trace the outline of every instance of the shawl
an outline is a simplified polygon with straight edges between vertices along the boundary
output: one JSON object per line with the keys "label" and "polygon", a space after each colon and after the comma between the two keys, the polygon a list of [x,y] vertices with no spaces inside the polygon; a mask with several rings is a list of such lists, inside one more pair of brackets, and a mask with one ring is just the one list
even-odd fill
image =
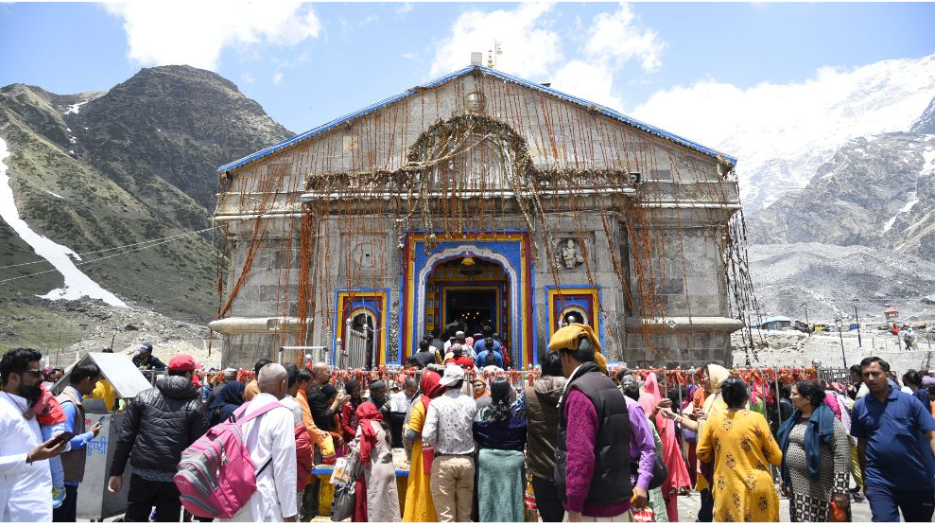
{"label": "shawl", "polygon": [[716,400],[721,400],[720,390],[722,384],[730,375],[729,371],[725,368],[716,364],[708,364],[708,373],[711,391],[706,397],[702,408],[705,414],[709,414]]}
{"label": "shawl", "polygon": [[[833,411],[823,402],[813,412],[806,429],[805,437],[808,471],[813,479],[818,480],[820,475],[821,458],[820,442],[830,444],[834,437],[834,423],[835,417]],[[781,467],[783,480],[787,486],[791,485],[786,460],[791,431],[801,416],[801,411],[795,410],[790,418],[784,422],[777,433],[778,443],[783,453],[783,457]]]}
{"label": "shawl", "polygon": [[219,415],[217,419],[208,421],[212,424],[217,424],[225,421],[245,402],[244,398],[245,384],[238,381],[232,381],[227,383],[222,387],[209,406],[209,415],[213,415],[215,410],[219,408]]}
{"label": "shawl", "polygon": [[[663,461],[668,469],[668,473],[664,487],[669,488],[675,487],[677,488],[690,486],[690,481],[688,471],[679,451],[679,446],[676,438],[674,421],[664,417],[661,413],[657,413],[654,426],[658,428],[658,432],[663,445]],[[647,416],[653,411],[656,405],[663,397],[655,373],[649,373],[644,388],[644,393],[639,399],[640,404]]]}
{"label": "shawl", "polygon": [[360,447],[360,455],[362,464],[366,465],[370,464],[371,453],[376,443],[377,435],[369,421],[374,421],[383,422],[383,417],[374,404],[370,402],[364,402],[356,409],[356,414],[359,420],[359,428],[361,432]]}
{"label": "shawl", "polygon": [[429,370],[424,370],[422,376],[421,388],[422,392],[421,400],[425,409],[427,415],[429,404],[433,398],[435,398],[441,394],[446,390],[445,386],[440,385],[441,376],[436,372]]}

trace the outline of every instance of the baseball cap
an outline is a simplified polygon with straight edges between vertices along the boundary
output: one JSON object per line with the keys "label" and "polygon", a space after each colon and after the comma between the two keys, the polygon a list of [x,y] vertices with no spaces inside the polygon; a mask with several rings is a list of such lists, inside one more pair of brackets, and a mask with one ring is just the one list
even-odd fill
{"label": "baseball cap", "polygon": [[192,371],[200,368],[191,355],[181,354],[172,357],[168,364],[169,371]]}
{"label": "baseball cap", "polygon": [[147,352],[152,352],[153,350],[153,346],[151,343],[147,342],[142,344],[141,345],[138,350],[140,353]]}
{"label": "baseball cap", "polygon": [[464,378],[464,371],[461,366],[453,364],[446,366],[443,377],[439,383],[444,386],[449,386],[463,380]]}

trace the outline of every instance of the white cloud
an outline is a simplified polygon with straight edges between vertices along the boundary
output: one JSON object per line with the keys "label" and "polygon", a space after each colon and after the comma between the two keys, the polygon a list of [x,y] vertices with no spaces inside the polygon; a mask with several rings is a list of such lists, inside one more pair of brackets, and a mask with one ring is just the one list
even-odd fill
{"label": "white cloud", "polygon": [[554,4],[525,3],[512,10],[500,10],[485,12],[476,9],[462,13],[453,24],[451,34],[439,44],[431,69],[431,75],[436,76],[457,70],[470,65],[471,52],[483,52],[486,64],[488,50],[492,50],[496,38],[504,54],[497,56],[497,68],[533,80],[544,80],[554,66],[561,62],[562,56],[559,35],[550,27],[551,22],[548,16]]}
{"label": "white cloud", "polygon": [[615,11],[597,14],[588,26],[576,17],[574,33],[571,43],[577,47],[577,53],[568,59],[563,55],[561,38],[552,26],[556,16],[553,4],[522,4],[513,10],[499,10],[486,13],[475,9],[461,14],[452,26],[451,34],[438,47],[430,74],[435,76],[459,69],[468,64],[471,51],[483,51],[486,64],[487,50],[492,49],[494,39],[499,41],[503,54],[498,56],[496,68],[534,81],[551,81],[554,88],[617,109],[623,109],[622,95],[615,85],[615,78],[629,62],[638,62],[644,72],[654,72],[662,65],[661,57],[666,45],[656,31],[643,27],[641,21],[628,4],[620,4]]}
{"label": "white cloud", "polygon": [[416,54],[412,52],[406,52],[401,55],[401,57],[407,60],[413,60],[416,58]]}
{"label": "white cloud", "polygon": [[666,44],[660,40],[657,31],[641,27],[639,18],[635,15],[628,4],[621,4],[619,9],[614,13],[601,13],[596,16],[590,29],[584,51],[592,60],[626,62],[635,58],[640,61],[642,69],[648,72],[657,71],[662,64],[661,56]]}
{"label": "white cloud", "polygon": [[396,6],[395,12],[400,15],[406,14],[414,10],[414,4],[411,2],[404,2]]}
{"label": "white cloud", "polygon": [[321,24],[310,4],[292,1],[276,1],[263,3],[233,2],[220,4],[213,2],[187,2],[183,11],[161,2],[137,2],[118,4],[103,4],[108,13],[123,19],[129,47],[128,58],[144,65],[184,64],[216,71],[221,53],[225,47],[264,44],[293,46],[309,38],[316,38],[321,30]]}
{"label": "white cloud", "polygon": [[273,84],[276,85],[280,85],[282,81],[283,77],[283,73],[282,72],[278,72],[273,75],[272,80]]}
{"label": "white cloud", "polygon": [[380,20],[378,15],[373,14],[368,16],[363,20],[359,23],[360,27],[366,27],[372,24],[379,24]]}
{"label": "white cloud", "polygon": [[638,61],[645,72],[657,71],[662,65],[661,56],[666,45],[659,37],[656,31],[642,27],[641,22],[628,4],[620,4],[618,10],[612,13],[600,13],[595,16],[586,32],[586,38],[580,52],[582,58],[571,60],[555,73],[553,84],[555,88],[594,102],[619,110],[623,110],[624,102],[620,91],[615,85],[615,78],[630,61]]}
{"label": "white cloud", "polygon": [[617,109],[622,108],[623,103],[613,88],[613,70],[604,64],[596,63],[584,60],[572,60],[564,65],[554,76],[552,86],[556,89],[593,102]]}
{"label": "white cloud", "polygon": [[744,204],[754,209],[772,203],[784,190],[805,186],[815,173],[818,166],[829,159],[833,152],[851,138],[885,132],[906,131],[935,95],[935,55],[915,60],[889,60],[850,70],[825,67],[816,71],[814,77],[802,82],[783,84],[762,83],[753,87],[743,88],[711,79],[655,93],[649,100],[632,112],[633,116],[683,136],[737,157]]}

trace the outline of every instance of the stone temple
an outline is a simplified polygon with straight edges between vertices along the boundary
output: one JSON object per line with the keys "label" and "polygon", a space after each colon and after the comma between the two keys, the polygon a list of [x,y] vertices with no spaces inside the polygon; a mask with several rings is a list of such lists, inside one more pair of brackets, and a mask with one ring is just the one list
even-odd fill
{"label": "stone temple", "polygon": [[210,327],[223,335],[223,365],[250,368],[259,357],[277,358],[283,346],[285,360],[300,360],[306,351],[342,367],[374,368],[404,364],[426,332],[462,325],[470,335],[488,323],[499,336],[515,369],[529,369],[546,349],[550,335],[566,321],[586,322],[599,335],[606,358],[633,366],[688,365],[710,360],[729,362],[730,333],[740,328],[749,295],[734,158],[599,105],[490,68],[471,66],[384,100],[219,168],[220,189],[214,218],[224,231],[219,286],[219,316]]}

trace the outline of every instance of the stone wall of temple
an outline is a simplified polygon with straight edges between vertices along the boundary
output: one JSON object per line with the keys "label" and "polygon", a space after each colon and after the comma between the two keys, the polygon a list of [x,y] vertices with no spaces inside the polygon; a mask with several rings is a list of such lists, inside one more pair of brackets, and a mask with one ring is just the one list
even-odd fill
{"label": "stone wall of temple", "polygon": [[[724,227],[739,204],[736,182],[724,180],[723,164],[714,158],[603,115],[598,112],[491,76],[470,74],[416,94],[231,172],[214,216],[227,226],[230,260],[226,292],[241,278],[256,231],[255,214],[268,215],[264,242],[257,246],[248,272],[227,314],[224,354],[225,365],[248,367],[259,357],[272,355],[280,345],[333,346],[335,334],[337,292],[350,289],[386,289],[389,293],[389,356],[399,356],[400,291],[403,264],[394,215],[361,216],[352,223],[338,213],[323,223],[319,234],[308,242],[313,251],[315,306],[308,338],[298,342],[287,323],[297,316],[300,221],[305,206],[323,206],[322,201],[303,204],[298,196],[307,190],[308,176],[324,173],[390,171],[406,166],[411,146],[435,123],[473,111],[507,124],[524,141],[536,170],[608,169],[642,173],[641,223],[626,223],[634,216],[607,205],[570,210],[554,198],[532,238],[538,247],[534,273],[535,343],[540,353],[545,350],[550,332],[549,289],[569,287],[598,289],[600,300],[600,329],[608,358],[633,364],[694,363],[710,360],[726,361],[729,354],[728,290],[722,259]],[[528,230],[528,223],[518,211],[491,216],[487,229]],[[653,260],[643,260],[631,239],[636,226],[653,244]],[[470,93],[483,93],[483,109],[468,105]],[[410,220],[419,224],[418,212]]]}

